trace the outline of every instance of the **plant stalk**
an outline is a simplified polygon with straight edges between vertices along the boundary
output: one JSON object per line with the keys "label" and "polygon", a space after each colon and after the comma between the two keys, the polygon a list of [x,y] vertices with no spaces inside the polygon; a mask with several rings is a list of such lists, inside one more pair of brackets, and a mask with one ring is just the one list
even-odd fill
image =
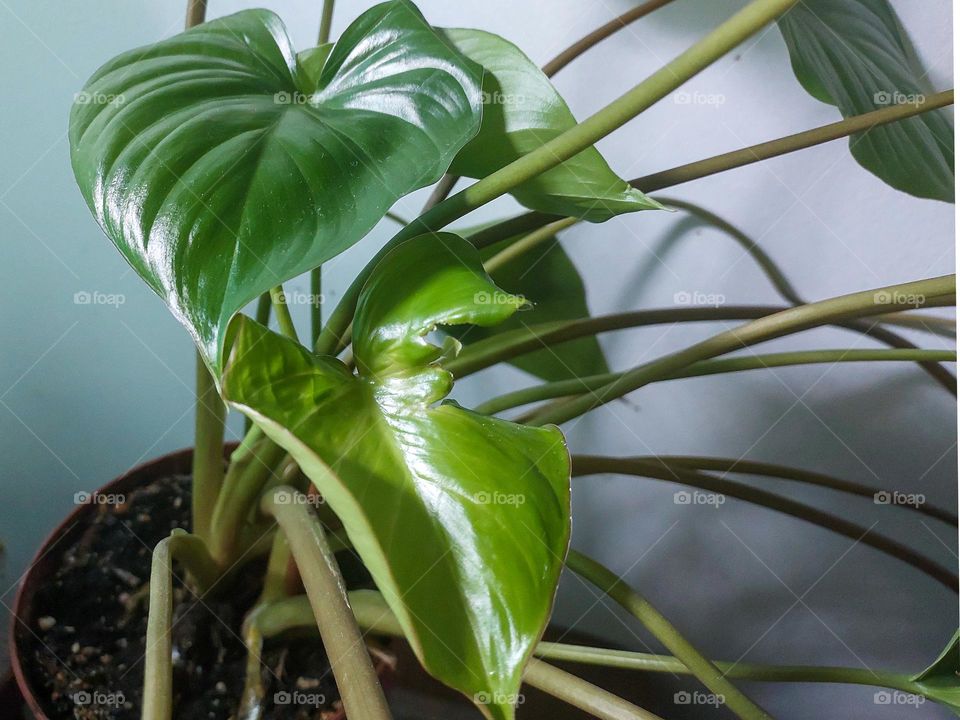
{"label": "plant stalk", "polygon": [[531,658],[526,667],[523,678],[527,684],[549,694],[602,720],[661,720],[660,717],[578,677],[535,658]]}
{"label": "plant stalk", "polygon": [[569,400],[547,409],[531,420],[533,424],[559,424],[697,362],[766,341],[826,324],[916,307],[921,304],[927,307],[951,305],[956,303],[956,289],[955,274],[850,294],[792,308],[755,320],[625,373],[621,378],[593,393]]}
{"label": "plant stalk", "polygon": [[156,545],[152,556],[147,629],[145,644],[142,720],[172,720],[173,689],[172,642],[171,632],[173,609],[172,563],[170,549],[170,538],[165,538]]}
{"label": "plant stalk", "polygon": [[282,286],[278,286],[270,289],[271,300],[281,333],[285,336],[295,341],[298,341],[298,335],[285,299],[285,295]]}
{"label": "plant stalk", "polygon": [[322,14],[320,27],[318,35],[318,46],[330,42],[333,15],[335,6],[335,0],[323,0]]}
{"label": "plant stalk", "polygon": [[628,92],[582,122],[536,149],[433,207],[391,239],[355,279],[331,315],[316,347],[318,354],[335,355],[340,351],[341,340],[350,324],[361,289],[377,263],[397,245],[419,234],[438,230],[474,210],[505,194],[518,185],[559,165],[625,124],[788,10],[798,0],[753,0],[748,5],[712,31],[693,46]]}
{"label": "plant stalk", "polygon": [[275,518],[288,540],[291,552],[299,569],[340,693],[346,714],[365,720],[390,720],[391,716],[365,644],[348,601],[345,585],[320,523],[311,514],[306,505],[306,497],[290,486],[282,486],[263,498],[261,505],[263,512]]}
{"label": "plant stalk", "polygon": [[204,22],[207,8],[207,0],[188,0],[186,19],[185,26],[188,29]]}
{"label": "plant stalk", "polygon": [[210,521],[223,484],[225,471],[224,446],[226,410],[212,376],[198,351],[195,360],[196,370],[195,446],[192,462],[192,494],[191,507],[193,532],[206,541],[210,538]]}
{"label": "plant stalk", "polygon": [[620,577],[594,560],[574,550],[570,550],[566,562],[568,567],[601,590],[634,616],[681,662],[734,713],[745,720],[770,719],[769,715],[732,684],[709,659],[704,656],[648,601],[623,581]]}
{"label": "plant stalk", "polygon": [[590,33],[560,53],[542,67],[543,72],[550,78],[582,54],[613,34],[658,9],[672,2],[672,0],[648,0],[648,1],[626,12]]}
{"label": "plant stalk", "polygon": [[322,294],[322,266],[312,270],[310,276],[310,347],[313,347],[319,337],[322,330],[322,306],[321,302]]}

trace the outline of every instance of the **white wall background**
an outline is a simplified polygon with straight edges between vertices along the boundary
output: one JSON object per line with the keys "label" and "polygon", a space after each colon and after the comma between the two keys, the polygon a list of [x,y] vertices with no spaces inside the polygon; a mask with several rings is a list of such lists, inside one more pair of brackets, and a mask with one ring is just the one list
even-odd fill
{"label": "white wall background", "polygon": [[[13,586],[41,539],[71,507],[74,491],[94,488],[137,462],[191,444],[193,355],[186,335],[101,235],[86,209],[69,171],[66,125],[72,96],[100,63],[122,50],[158,40],[180,30],[184,2],[137,0],[0,0],[0,68],[4,99],[0,119],[4,160],[0,167],[0,453],[0,538],[6,545],[0,600],[9,605]],[[674,505],[674,486],[639,479],[607,477],[575,480],[575,546],[618,570],[712,656],[753,662],[814,663],[913,671],[935,657],[957,624],[957,598],[919,573],[870,549],[772,512],[731,501],[718,510]],[[893,489],[921,492],[944,507],[956,506],[956,426],[954,401],[915,367],[850,365],[772,371],[658,384],[570,426],[574,451],[615,454],[686,453],[774,460]],[[674,189],[670,194],[703,204],[744,229],[781,263],[802,294],[812,299],[950,272],[954,266],[953,206],[900,195],[859,168],[841,141]],[[722,96],[720,105],[681,105],[666,99],[599,145],[621,175],[630,178],[832,121],[838,113],[806,96],[792,76],[781,36],[772,29],[690,82],[684,90]],[[777,303],[779,299],[751,261],[726,237],[666,213],[644,213],[566,232],[562,241],[584,275],[593,312],[670,306],[677,291],[720,293],[731,303]],[[555,83],[581,118],[627,90],[740,6],[741,0],[679,0],[604,43],[558,75]],[[631,0],[489,0],[479,3],[421,0],[425,15],[437,25],[478,27],[503,34],[540,62],[635,3]],[[930,703],[917,708],[875,706],[871,688],[755,685],[750,692],[779,717],[928,718],[948,716]],[[937,523],[859,500],[767,481],[771,487],[894,536],[956,568],[956,537]],[[952,87],[951,6],[946,0],[895,1],[937,88]],[[655,644],[622,613],[598,602],[582,582],[565,580],[556,617],[639,649]],[[720,329],[699,324],[622,332],[601,338],[612,367],[625,369]],[[281,13],[299,47],[310,46],[318,25],[319,0],[212,0],[211,17],[262,4]],[[393,229],[386,223],[325,269],[325,288],[333,299]],[[530,378],[511,370],[482,374],[457,391],[466,405],[487,393],[530,384]],[[767,347],[869,347],[858,335],[825,329]],[[124,294],[126,304],[119,308],[74,305],[73,294],[82,290]],[[339,0],[335,31],[373,2]],[[425,199],[423,193],[400,202],[396,211],[412,217]],[[506,199],[483,213],[491,219],[514,210]],[[947,340],[920,336],[925,347],[948,348]]]}

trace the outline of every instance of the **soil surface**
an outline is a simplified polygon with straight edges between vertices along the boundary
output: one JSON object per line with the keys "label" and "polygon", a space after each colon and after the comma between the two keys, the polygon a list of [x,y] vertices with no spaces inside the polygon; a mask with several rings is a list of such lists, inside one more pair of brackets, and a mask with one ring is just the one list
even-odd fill
{"label": "soil surface", "polygon": [[[123,498],[98,497],[96,519],[72,547],[53,550],[62,553],[60,568],[48,585],[37,590],[30,649],[25,660],[39,697],[45,689],[50,720],[135,720],[140,719],[147,612],[147,598],[152,548],[173,529],[190,527],[190,476],[175,476],[159,480]],[[178,720],[227,720],[234,715],[242,691],[247,654],[241,638],[242,617],[258,596],[265,563],[254,560],[237,574],[230,587],[201,600],[175,579],[174,646],[174,717]],[[339,698],[321,642],[315,638],[269,640],[262,655],[261,673],[267,692],[260,720],[317,720],[339,708]],[[359,563],[341,553],[338,557],[349,586],[371,586]]]}

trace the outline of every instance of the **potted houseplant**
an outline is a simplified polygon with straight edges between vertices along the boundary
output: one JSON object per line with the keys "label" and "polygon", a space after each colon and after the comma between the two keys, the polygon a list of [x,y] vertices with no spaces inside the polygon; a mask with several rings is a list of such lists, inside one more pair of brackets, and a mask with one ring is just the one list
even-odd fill
{"label": "potted houseplant", "polygon": [[[389,0],[359,15],[334,43],[328,38],[334,2],[326,0],[318,46],[296,53],[277,15],[254,9],[203,23],[205,2],[192,1],[186,32],[107,61],[79,92],[69,123],[72,160],[79,188],[106,235],[191,334],[198,348],[196,448],[133,471],[96,494],[44,547],[18,598],[12,649],[20,686],[35,717],[275,718],[324,713],[377,720],[391,717],[381,686],[390,652],[376,637],[403,637],[427,673],[465,696],[488,718],[512,719],[528,684],[601,718],[652,718],[655,714],[552,665],[549,660],[693,674],[714,700],[741,718],[770,717],[733,680],[812,681],[866,684],[960,708],[956,638],[929,668],[902,675],[831,667],[728,666],[707,658],[638,592],[594,560],[570,549],[570,478],[597,473],[623,473],[681,483],[711,497],[735,497],[795,516],[866,543],[955,590],[956,573],[882,535],[788,499],[725,478],[730,472],[769,475],[872,498],[877,489],[784,466],[711,458],[570,456],[560,425],[646,385],[667,379],[814,362],[913,361],[955,395],[954,352],[918,349],[895,332],[898,325],[950,332],[943,320],[906,311],[955,305],[955,277],[921,279],[807,303],[758,246],[714,214],[656,194],[668,187],[834,139],[856,136],[852,151],[864,167],[901,191],[948,201],[953,197],[952,129],[944,112],[954,95],[926,88],[895,15],[884,0],[754,0],[623,96],[578,124],[547,78],[590,46],[670,1],[650,0],[571,47],[542,71],[505,39],[479,30],[434,28],[410,0]],[[666,209],[689,211],[730,232],[763,267],[786,299],[784,308],[695,307],[576,318],[538,293],[543,286],[577,277],[560,249],[538,273],[525,272],[531,251],[579,221],[602,222],[623,213]],[[800,81],[815,97],[839,107],[843,121],[627,182],[615,174],[593,145],[773,22],[782,30]],[[623,606],[668,649],[666,657],[542,641],[564,564]],[[363,238],[400,197],[437,183],[427,209],[402,227],[361,272],[324,324],[317,305],[309,335],[293,326],[282,284],[306,272],[319,296],[322,265]],[[632,369],[591,374],[597,332],[661,322],[742,318],[744,324]],[[722,357],[746,347],[826,324],[879,339],[890,348]],[[446,400],[457,379],[500,362],[512,362],[548,382],[488,400],[471,411]],[[531,212],[468,232],[447,226],[506,193]],[[242,412],[251,424],[241,443],[224,448],[226,409]],[[906,506],[940,522],[957,523],[948,510]],[[869,33],[869,41],[849,49],[840,32]],[[511,421],[495,414],[546,401]],[[894,93],[914,101],[883,102],[876,93]],[[454,194],[460,176],[478,180]]]}

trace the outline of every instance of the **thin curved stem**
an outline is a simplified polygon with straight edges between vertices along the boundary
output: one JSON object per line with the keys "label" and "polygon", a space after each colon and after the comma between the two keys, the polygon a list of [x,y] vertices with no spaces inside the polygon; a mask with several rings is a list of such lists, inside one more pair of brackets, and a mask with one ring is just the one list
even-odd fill
{"label": "thin curved stem", "polygon": [[[244,528],[259,497],[269,480],[275,476],[275,469],[286,455],[286,450],[264,436],[251,447],[240,446],[233,456],[214,510],[212,519],[211,550],[218,563],[223,567],[229,566],[243,551]],[[250,433],[251,437],[259,433]]]}
{"label": "thin curved stem", "polygon": [[203,540],[180,529],[176,529],[156,545],[152,554],[147,625],[145,644],[142,720],[171,720],[173,705],[172,617],[173,613],[173,560],[180,562],[187,571],[201,595],[214,585],[219,575],[218,569],[210,557]]}
{"label": "thin curved stem", "polygon": [[[845,667],[823,666],[781,666],[711,660],[727,678],[769,682],[853,684],[889,688],[926,697],[926,688],[910,679],[909,674]],[[535,647],[534,655],[546,659],[633,670],[677,674],[691,674],[690,669],[673,656],[542,641]],[[265,606],[258,618],[258,623],[265,637],[274,637],[290,630],[316,628],[307,597],[300,594]],[[361,628],[382,635],[403,637],[402,629],[379,592],[372,590],[356,590],[348,593],[351,606]]]}
{"label": "thin curved stem", "polygon": [[[713,664],[726,676],[733,679],[772,682],[852,684],[888,688],[923,696],[925,690],[921,685],[910,680],[910,676],[898,673],[857,668],[826,666],[777,666],[713,660]],[[608,667],[675,674],[690,674],[690,670],[682,662],[670,656],[547,642],[540,642],[536,652],[539,657],[556,660]]]}
{"label": "thin curved stem", "polygon": [[[612,314],[566,321],[554,321],[503,332],[468,345],[459,356],[446,362],[445,366],[458,379],[491,366],[556,344],[611,331],[668,323],[689,322],[707,322],[727,320],[752,320],[770,316],[788,309],[787,307],[758,305],[740,306],[731,305],[718,307],[704,306],[655,309]],[[897,349],[916,351],[921,349],[897,336],[887,337],[881,328],[869,326],[855,320],[830,323],[835,326],[868,335]],[[941,384],[953,379],[955,393],[955,377],[935,363],[923,362],[926,370],[931,363],[949,376],[945,379],[931,373]]]}
{"label": "thin curved stem", "polygon": [[619,379],[592,394],[565,401],[538,414],[533,420],[534,424],[562,423],[694,363],[762,342],[823,325],[922,305],[929,307],[952,305],[956,302],[955,275],[950,275],[850,294],[792,308],[747,323],[737,328],[718,334],[678,352],[665,356],[626,373]]}
{"label": "thin curved stem", "polygon": [[887,324],[897,325],[904,328],[925,332],[952,340],[956,340],[956,319],[920,313],[906,313],[902,312],[879,316],[875,319]]}
{"label": "thin curved stem", "polygon": [[484,269],[491,274],[518,257],[552,239],[561,231],[579,222],[578,218],[564,218],[530,233],[520,238],[493,256],[484,263]]}
{"label": "thin curved stem", "polygon": [[773,260],[760,246],[741,230],[718,215],[694,203],[672,197],[665,197],[658,195],[657,200],[667,206],[682,210],[719,229],[740,245],[760,268],[784,300],[794,305],[800,305],[806,302]]}
{"label": "thin curved stem", "polygon": [[262,499],[261,507],[264,513],[275,518],[288,540],[291,552],[299,569],[314,616],[347,714],[367,720],[390,720],[391,715],[365,644],[348,601],[344,582],[333,554],[328,545],[321,525],[310,513],[306,505],[306,497],[287,485],[279,488]]}
{"label": "thin curved stem", "polygon": [[878,126],[898,121],[953,104],[955,95],[952,89],[929,96],[924,104],[899,104],[855,116],[810,130],[748,147],[632,180],[630,185],[644,192],[651,192],[674,186],[729,170],[870,130]]}
{"label": "thin curved stem", "polygon": [[391,211],[388,211],[385,215],[385,217],[402,226],[410,225],[410,221],[406,219]]}
{"label": "thin curved stem", "polygon": [[754,0],[680,55],[622,96],[574,127],[432,208],[392,238],[356,277],[331,315],[316,347],[318,354],[337,355],[341,347],[341,339],[350,325],[361,289],[375,266],[390,251],[406,240],[423,233],[437,230],[505,194],[515,187],[557,166],[618,129],[788,10],[798,0]]}
{"label": "thin curved stem", "polygon": [[258,609],[254,609],[247,617],[243,625],[242,633],[247,655],[244,677],[244,683],[236,716],[240,720],[260,720],[262,716],[262,707],[267,691],[261,675],[263,643],[265,638],[256,623]]}
{"label": "thin curved stem", "polygon": [[648,1],[626,12],[590,33],[560,53],[542,67],[544,73],[550,78],[582,54],[613,34],[658,9],[670,3],[673,0],[648,0]]}
{"label": "thin curved stem", "polygon": [[769,719],[769,715],[743,693],[708,659],[691,643],[645,598],[627,584],[617,575],[596,561],[572,549],[567,556],[566,565],[576,573],[594,585],[638,619],[651,633],[660,642],[681,662],[712,692],[719,696],[729,709],[744,720]]}
{"label": "thin curved stem", "polygon": [[[933,361],[956,362],[956,351],[936,350],[868,349],[864,350],[836,349],[831,350],[798,351],[701,361],[663,378],[662,381],[760,369],[821,363],[862,362],[902,362]],[[477,406],[474,411],[484,414],[494,414],[516,407],[544,400],[570,396],[599,389],[621,377],[624,372],[612,372],[568,380],[545,383],[495,397]]]}
{"label": "thin curved stem", "polygon": [[461,176],[447,173],[441,179],[434,188],[423,208],[421,213],[424,213],[445,200],[453,190]]}
{"label": "thin curved stem", "polygon": [[496,334],[466,346],[459,356],[445,362],[443,366],[457,378],[462,378],[498,363],[557,344],[606,332],[662,324],[684,322],[708,322],[724,320],[751,320],[772,315],[787,308],[780,306],[731,306],[718,307],[704,306],[654,309],[611,314],[573,320],[542,323]]}
{"label": "thin curved stem", "polygon": [[655,459],[619,458],[583,455],[573,457],[573,476],[604,474],[626,474],[681,484],[724,496],[733,497],[795,517],[845,536],[857,542],[870,546],[919,570],[956,593],[958,582],[957,576],[947,569],[894,540],[845,519],[770,492],[679,466],[670,466]]}
{"label": "thin curved stem", "polygon": [[[883,489],[864,485],[815,472],[785,466],[777,464],[739,459],[696,456],[659,456],[638,459],[662,463],[669,467],[677,465],[698,470],[754,475],[758,475],[818,486],[867,498],[877,501],[884,493]],[[916,506],[908,505],[896,505],[894,506],[914,511],[932,518],[957,527],[958,519],[956,515],[943,509],[923,503]]]}
{"label": "thin curved stem", "polygon": [[466,239],[478,249],[482,249],[511,238],[521,236],[538,230],[546,225],[564,219],[560,216],[544,213],[537,211],[530,211],[464,235]]}

